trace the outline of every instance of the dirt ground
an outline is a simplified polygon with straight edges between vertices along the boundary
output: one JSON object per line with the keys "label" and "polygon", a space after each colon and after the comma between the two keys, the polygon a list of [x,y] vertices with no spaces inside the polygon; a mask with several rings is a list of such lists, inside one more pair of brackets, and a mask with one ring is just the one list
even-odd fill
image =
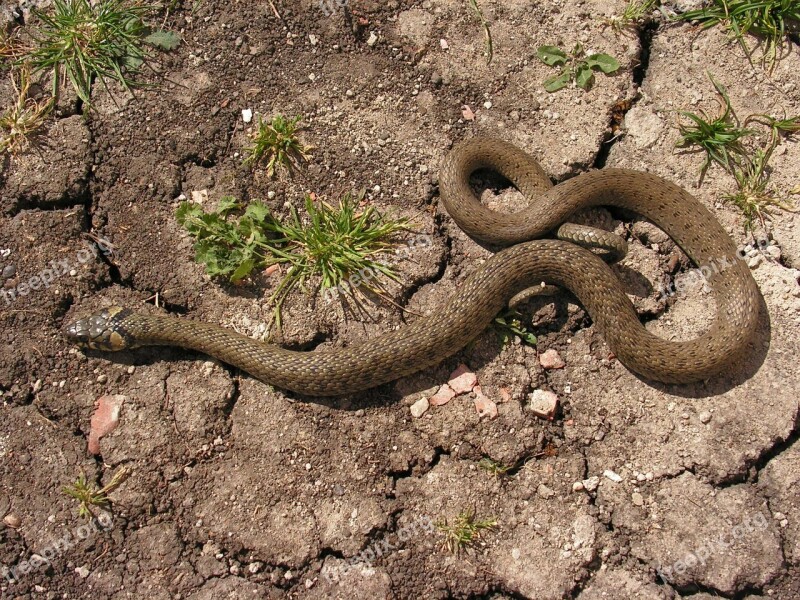
{"label": "dirt ground", "polygon": [[[618,33],[604,24],[625,2],[479,0],[494,37],[494,59],[487,66],[482,28],[462,1],[355,1],[326,15],[316,0],[260,2],[185,0],[165,22],[183,38],[176,52],[156,54],[148,79],[158,85],[130,94],[94,85],[95,111],[82,114],[74,96],[65,95],[37,150],[5,160],[0,178],[0,267],[6,292],[51,268],[56,277],[45,287],[0,299],[0,389],[4,398],[0,426],[0,589],[4,598],[531,598],[627,599],[800,598],[800,382],[795,361],[800,349],[800,239],[798,215],[778,211],[761,246],[744,233],[742,215],[720,199],[734,187],[730,176],[713,166],[698,189],[699,154],[675,153],[677,109],[718,111],[709,73],[727,88],[737,114],[800,115],[800,53],[793,42],[770,75],[716,28],[703,31],[659,17],[648,26]],[[656,173],[696,193],[743,248],[763,294],[762,321],[747,358],[716,379],[696,385],[667,386],[640,380],[616,361],[577,300],[565,292],[530,299],[520,306],[539,339],[536,348],[516,341],[504,345],[495,330],[435,368],[356,396],[318,401],[282,392],[224,365],[181,349],[145,349],[114,355],[85,353],[68,345],[60,330],[68,321],[113,303],[152,313],[174,313],[262,336],[272,309],[267,300],[276,280],[262,276],[240,287],[209,279],[194,261],[191,241],[174,219],[181,197],[264,199],[283,217],[310,192],[329,200],[363,187],[375,207],[410,218],[433,245],[413,247],[392,297],[415,313],[433,313],[489,252],[461,233],[438,202],[437,171],[452,144],[480,133],[501,136],[533,153],[557,182],[592,168],[623,166]],[[648,328],[670,339],[692,338],[710,319],[715,307],[698,284],[666,303],[657,291],[674,270],[690,267],[662,232],[630,215],[613,214],[632,251],[617,269]],[[298,293],[286,305],[284,343],[295,349],[337,347],[369,339],[415,318],[393,307],[375,306],[364,316]],[[313,157],[304,173],[275,179],[241,165],[248,127],[242,110],[303,116]],[[540,82],[554,72],[535,57],[538,45],[577,43],[620,59],[620,72],[598,78],[590,92],[571,87],[549,95]],[[77,516],[77,503],[61,491],[81,474],[102,485],[123,465],[133,473],[111,496],[114,510],[92,527]],[[472,370],[498,416],[479,416],[472,392],[421,412],[422,405],[461,363]],[[452,555],[435,523],[451,521],[464,509],[498,521],[469,552]],[[86,451],[96,400],[110,394],[122,402],[117,429],[102,439],[98,457]],[[789,190],[800,184],[800,146],[788,138],[773,153],[774,189]],[[489,181],[485,201],[510,210],[525,200]],[[2,3],[5,22],[31,23],[30,3]],[[547,391],[557,395],[560,407],[551,421],[531,410]],[[485,457],[514,468],[496,476],[478,467]],[[540,355],[555,349],[566,366],[545,369]],[[86,234],[110,241],[112,253],[98,253]],[[666,13],[697,4],[682,0],[665,4]],[[12,91],[4,74],[0,95],[6,106]]]}

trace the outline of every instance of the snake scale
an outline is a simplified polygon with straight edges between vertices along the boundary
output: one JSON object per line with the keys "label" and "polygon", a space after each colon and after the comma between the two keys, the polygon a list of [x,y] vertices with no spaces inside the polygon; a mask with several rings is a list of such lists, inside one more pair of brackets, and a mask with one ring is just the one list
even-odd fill
{"label": "snake scale", "polygon": [[[263,343],[216,325],[170,316],[146,316],[118,307],[107,308],[67,326],[66,337],[86,348],[116,350],[147,345],[173,345],[205,353],[237,367],[274,386],[309,395],[333,396],[353,393],[386,383],[433,365],[460,350],[486,328],[514,294],[543,282],[568,288],[585,307],[617,358],[629,369],[646,378],[669,383],[686,383],[706,379],[720,372],[743,352],[756,327],[760,293],[745,262],[738,258],[735,245],[712,214],[685,190],[654,174],[624,169],[604,169],[584,173],[553,186],[537,162],[522,150],[500,139],[476,137],[455,147],[444,159],[439,176],[441,199],[451,217],[471,237],[505,248],[474,270],[442,309],[382,336],[354,346],[322,351],[294,351]],[[654,336],[642,326],[630,301],[610,267],[591,251],[561,239],[538,239],[555,230],[578,210],[601,205],[620,207],[641,214],[670,235],[698,266],[723,264],[725,268],[713,270],[707,278],[717,307],[712,326],[693,340],[674,342]],[[512,214],[498,213],[481,204],[469,187],[469,176],[480,167],[496,170],[511,181],[531,202],[528,208]]]}

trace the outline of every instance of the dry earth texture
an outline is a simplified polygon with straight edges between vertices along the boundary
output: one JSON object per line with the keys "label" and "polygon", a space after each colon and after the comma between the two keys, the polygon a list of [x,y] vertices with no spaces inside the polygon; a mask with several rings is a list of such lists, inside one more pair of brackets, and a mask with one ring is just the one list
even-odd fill
{"label": "dry earth texture", "polygon": [[[332,10],[310,0],[182,1],[160,12],[165,28],[180,33],[182,44],[172,52],[157,52],[142,74],[153,86],[130,92],[94,84],[92,112],[65,91],[35,148],[5,158],[0,183],[0,259],[6,293],[56,263],[57,277],[48,286],[0,299],[1,336],[0,507],[0,591],[7,598],[531,598],[627,599],[800,598],[800,460],[797,358],[800,348],[800,236],[795,213],[777,211],[761,247],[745,232],[742,214],[722,198],[735,187],[731,175],[714,165],[698,188],[701,154],[674,152],[680,108],[717,114],[718,102],[708,73],[728,89],[736,114],[800,115],[800,54],[791,39],[771,73],[719,28],[703,30],[664,17],[617,32],[605,22],[624,2],[491,0],[478,2],[493,36],[493,58],[487,65],[484,30],[466,1],[356,0]],[[296,349],[340,347],[374,338],[415,318],[433,312],[490,253],[460,232],[439,203],[437,168],[454,143],[477,134],[501,136],[533,153],[557,182],[593,168],[628,167],[655,173],[690,190],[713,212],[747,256],[764,298],[763,319],[745,359],[719,378],[691,386],[664,386],[642,381],[618,364],[576,299],[565,292],[528,298],[518,307],[539,339],[537,346],[502,339],[493,328],[442,365],[360,395],[321,401],[285,393],[217,362],[181,349],[153,348],[110,355],[83,352],[67,344],[60,330],[67,322],[114,302],[153,314],[176,313],[263,337],[276,278],[260,275],[236,287],[209,277],[193,259],[192,240],[175,220],[182,195],[213,207],[223,195],[264,200],[283,218],[310,193],[333,203],[347,191],[367,188],[366,201],[391,215],[408,217],[433,243],[415,247],[398,265],[400,283],[388,288],[396,305],[370,304],[363,313],[297,291],[284,304],[283,344]],[[617,270],[648,328],[671,339],[690,338],[708,323],[715,308],[683,255],[663,233],[632,215],[613,213],[614,227],[629,240],[631,251]],[[291,178],[241,164],[250,128],[241,111],[303,116],[303,141],[315,147],[310,163]],[[571,48],[576,43],[617,57],[622,68],[611,76],[599,74],[590,92],[571,86],[549,95],[541,82],[555,72],[535,56],[542,43]],[[62,490],[84,472],[91,485],[104,486],[122,466],[132,471],[95,522],[78,517],[78,503]],[[800,146],[790,137],[781,140],[771,159],[773,188],[788,191],[800,183]],[[441,523],[453,523],[463,510],[497,522],[457,554],[447,549]],[[461,363],[476,374],[479,388],[440,405],[426,402]],[[474,181],[485,201],[502,210],[518,210],[526,201],[496,177]],[[118,406],[118,427],[101,440],[98,455],[86,451],[98,400],[106,411]],[[30,9],[51,3],[3,3],[5,24],[35,25]],[[687,281],[667,303],[657,290],[674,272]],[[534,411],[550,392],[560,400],[552,420]],[[111,254],[98,253],[87,234],[114,244]],[[14,91],[4,71],[0,97],[8,106]],[[693,7],[677,1],[664,7],[666,14]]]}

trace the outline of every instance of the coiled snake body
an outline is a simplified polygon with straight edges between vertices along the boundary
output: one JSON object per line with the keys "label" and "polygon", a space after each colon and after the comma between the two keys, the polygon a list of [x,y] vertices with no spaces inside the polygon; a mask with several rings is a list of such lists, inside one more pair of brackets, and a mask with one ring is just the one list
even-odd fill
{"label": "coiled snake body", "polygon": [[[67,326],[68,338],[91,349],[116,350],[145,345],[174,345],[209,354],[273,385],[308,395],[339,395],[361,391],[429,367],[458,351],[485,329],[513,295],[541,281],[569,288],[585,307],[617,358],[629,369],[649,379],[672,383],[684,383],[705,379],[718,373],[740,355],[754,332],[758,316],[759,291],[745,263],[737,257],[735,245],[710,212],[685,190],[655,175],[626,169],[606,169],[585,173],[553,187],[537,162],[519,148],[497,139],[475,138],[456,147],[444,160],[440,173],[441,198],[449,214],[468,235],[492,244],[507,246],[474,271],[440,311],[368,342],[334,350],[299,352],[260,342],[218,326],[175,317],[142,315],[114,306]],[[592,252],[567,241],[539,238],[556,229],[578,210],[597,205],[617,206],[640,213],[671,236],[698,266],[723,265],[722,269],[709,269],[708,281],[716,303],[716,316],[710,328],[692,341],[671,342],[653,335],[643,327],[612,269]],[[493,168],[509,179],[532,203],[526,210],[511,214],[500,214],[482,205],[469,187],[469,175],[479,168]]]}

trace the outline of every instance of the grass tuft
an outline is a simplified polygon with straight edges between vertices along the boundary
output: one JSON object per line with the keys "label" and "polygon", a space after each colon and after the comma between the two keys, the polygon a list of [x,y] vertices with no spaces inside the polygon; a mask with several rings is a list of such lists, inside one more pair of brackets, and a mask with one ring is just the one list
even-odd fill
{"label": "grass tuft", "polygon": [[704,29],[717,25],[724,26],[738,42],[750,61],[753,54],[743,37],[748,34],[754,34],[763,37],[766,45],[763,55],[763,61],[771,70],[777,61],[778,53],[782,51],[785,37],[791,23],[800,23],[800,4],[795,0],[714,0],[709,6],[679,15],[679,19],[699,22]]}
{"label": "grass tuft", "polygon": [[16,97],[12,105],[5,110],[0,117],[0,153],[5,152],[14,155],[26,149],[29,145],[31,139],[46,121],[53,107],[54,99],[50,98],[44,103],[28,97],[30,85],[30,70],[27,65],[23,65],[18,71],[18,82],[12,71],[11,78]]}
{"label": "grass tuft", "polygon": [[700,171],[700,184],[713,161],[732,173],[735,165],[733,156],[741,156],[745,152],[741,140],[745,137],[754,134],[752,130],[741,127],[732,108],[726,89],[712,78],[711,79],[718,95],[721,106],[721,112],[718,117],[712,119],[702,110],[699,115],[688,111],[679,111],[680,115],[688,119],[691,123],[678,125],[681,137],[675,145],[679,148],[693,147],[697,151],[705,151],[705,159]]}
{"label": "grass tuft", "polygon": [[460,554],[461,551],[474,546],[483,531],[490,530],[494,528],[497,524],[496,518],[492,517],[481,519],[476,519],[475,511],[463,510],[453,521],[451,525],[446,522],[436,523],[436,527],[445,535],[444,545],[452,554]]}
{"label": "grass tuft", "polygon": [[110,482],[102,488],[98,489],[88,483],[84,473],[72,484],[63,488],[63,492],[67,495],[75,499],[79,502],[79,517],[92,518],[96,518],[93,507],[100,508],[107,511],[110,507],[110,500],[107,496],[120,486],[130,476],[132,471],[126,467],[121,467],[113,476]]}
{"label": "grass tuft", "polygon": [[722,115],[710,122],[707,117],[684,111],[679,113],[691,120],[692,125],[678,125],[682,137],[676,145],[681,147],[694,146],[706,153],[706,158],[701,170],[700,183],[710,163],[714,162],[726,169],[736,179],[737,191],[725,195],[724,200],[738,207],[744,217],[744,231],[753,233],[756,223],[766,230],[766,222],[771,219],[776,209],[794,212],[796,208],[788,202],[780,199],[769,188],[770,173],[768,163],[772,153],[779,143],[782,136],[787,137],[800,131],[800,117],[777,118],[767,114],[752,114],[745,119],[744,126],[753,123],[769,128],[769,140],[765,147],[753,147],[752,143],[746,146],[742,141],[758,132],[739,126],[725,88],[711,78],[723,106]]}
{"label": "grass tuft", "polygon": [[361,207],[363,192],[357,195],[346,194],[336,207],[306,198],[306,219],[301,218],[297,210],[293,208],[290,217],[283,223],[274,217],[268,206],[259,202],[252,202],[239,218],[229,218],[242,207],[234,198],[224,198],[215,212],[206,214],[199,205],[183,202],[177,212],[177,221],[195,237],[196,260],[204,264],[209,275],[227,277],[233,282],[240,281],[255,271],[276,265],[288,267],[270,299],[275,307],[275,320],[280,327],[280,308],[287,295],[297,287],[304,289],[307,282],[317,275],[320,280],[319,287],[323,290],[335,288],[349,292],[358,285],[345,285],[358,273],[370,272],[370,277],[362,277],[361,286],[377,293],[375,277],[383,275],[396,280],[395,271],[375,258],[393,247],[392,236],[409,228],[406,219],[387,219],[372,206]]}
{"label": "grass tuft", "polygon": [[88,0],[54,0],[52,14],[36,11],[36,16],[42,21],[39,30],[33,36],[37,44],[25,55],[24,60],[29,61],[35,72],[52,70],[54,77],[54,96],[58,90],[60,81],[65,75],[71,83],[80,99],[89,107],[92,84],[97,77],[107,89],[107,80],[117,81],[127,90],[140,85],[133,76],[147,56],[144,47],[149,30],[142,19],[154,10],[151,6],[127,0],[102,0],[92,3]]}
{"label": "grass tuft", "polygon": [[621,14],[605,20],[605,24],[609,25],[615,32],[641,24],[650,13],[659,6],[661,0],[629,0],[626,5]]}
{"label": "grass tuft", "polygon": [[279,114],[272,117],[271,121],[264,121],[259,115],[257,127],[252,136],[252,145],[245,150],[244,164],[256,164],[263,161],[267,161],[267,173],[269,177],[273,177],[277,168],[282,167],[290,171],[302,161],[307,161],[310,157],[310,151],[314,148],[305,145],[300,141],[297,135],[302,128],[299,124],[301,120],[299,116],[289,119]]}
{"label": "grass tuft", "polygon": [[497,478],[501,477],[514,468],[514,465],[505,465],[490,458],[486,457],[479,461],[478,467],[487,472],[493,475]]}

